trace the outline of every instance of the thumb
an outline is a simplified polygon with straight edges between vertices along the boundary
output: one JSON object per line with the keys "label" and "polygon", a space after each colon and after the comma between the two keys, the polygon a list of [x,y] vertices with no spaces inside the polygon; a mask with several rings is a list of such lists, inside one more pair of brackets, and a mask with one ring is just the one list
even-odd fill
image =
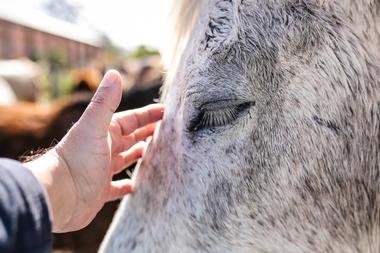
{"label": "thumb", "polygon": [[108,129],[111,120],[113,115],[120,103],[122,94],[122,79],[119,73],[115,70],[109,70],[105,75],[98,88],[90,103],[83,114],[80,120],[87,125],[91,127],[92,130],[99,130],[102,132]]}

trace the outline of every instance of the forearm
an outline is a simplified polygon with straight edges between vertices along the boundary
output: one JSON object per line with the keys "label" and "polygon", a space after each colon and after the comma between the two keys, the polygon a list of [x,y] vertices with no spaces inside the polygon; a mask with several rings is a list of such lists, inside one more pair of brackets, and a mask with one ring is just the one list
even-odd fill
{"label": "forearm", "polygon": [[55,149],[52,149],[37,159],[24,164],[33,174],[46,191],[50,207],[52,219],[52,228],[53,232],[61,232],[70,219],[72,212],[66,211],[71,208],[74,208],[75,202],[75,195],[72,191],[73,187],[72,179],[65,163],[57,153]]}

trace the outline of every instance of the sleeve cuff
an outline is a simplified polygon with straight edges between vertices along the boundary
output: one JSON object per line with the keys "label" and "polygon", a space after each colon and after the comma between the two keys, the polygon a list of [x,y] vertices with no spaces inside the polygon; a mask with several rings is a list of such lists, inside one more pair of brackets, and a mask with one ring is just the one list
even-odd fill
{"label": "sleeve cuff", "polygon": [[[8,159],[0,159],[0,215],[0,252],[36,252],[44,248],[51,249],[51,218],[49,208],[48,199],[45,191],[33,174],[19,162]],[[2,238],[1,234],[6,236]]]}

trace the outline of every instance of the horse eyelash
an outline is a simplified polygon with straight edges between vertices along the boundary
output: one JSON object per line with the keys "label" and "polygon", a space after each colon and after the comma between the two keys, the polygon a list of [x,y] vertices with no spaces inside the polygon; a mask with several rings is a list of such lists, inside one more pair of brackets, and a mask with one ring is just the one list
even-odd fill
{"label": "horse eyelash", "polygon": [[202,110],[200,113],[192,123],[189,129],[192,131],[196,131],[203,128],[209,128],[222,126],[230,123],[236,120],[239,116],[239,114],[249,108],[250,106],[255,104],[254,102],[252,103],[245,103],[235,106],[233,106],[221,109],[211,110]]}
{"label": "horse eyelash", "polygon": [[225,108],[227,109],[205,111],[203,112],[203,116],[201,120],[199,125],[203,127],[216,127],[220,126],[225,125],[237,119],[238,113],[237,108]]}

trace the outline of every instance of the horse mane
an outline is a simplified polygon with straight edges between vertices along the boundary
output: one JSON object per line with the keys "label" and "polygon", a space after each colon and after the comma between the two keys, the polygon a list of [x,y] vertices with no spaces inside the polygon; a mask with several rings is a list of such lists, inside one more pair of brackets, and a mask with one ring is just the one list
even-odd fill
{"label": "horse mane", "polygon": [[163,59],[165,67],[168,71],[166,74],[166,79],[163,92],[163,97],[165,97],[168,85],[172,80],[178,66],[179,66],[181,57],[183,52],[187,45],[189,37],[195,22],[200,7],[203,0],[172,0],[172,4],[171,11],[169,19],[171,24],[173,24],[170,30],[169,41],[167,47],[163,49]]}
{"label": "horse mane", "polygon": [[171,24],[174,24],[171,29],[170,41],[169,42],[170,46],[167,51],[165,51],[168,62],[168,67],[171,67],[171,63],[181,54],[186,45],[191,31],[193,27],[196,16],[200,7],[201,0],[173,0],[171,9],[170,20]]}

